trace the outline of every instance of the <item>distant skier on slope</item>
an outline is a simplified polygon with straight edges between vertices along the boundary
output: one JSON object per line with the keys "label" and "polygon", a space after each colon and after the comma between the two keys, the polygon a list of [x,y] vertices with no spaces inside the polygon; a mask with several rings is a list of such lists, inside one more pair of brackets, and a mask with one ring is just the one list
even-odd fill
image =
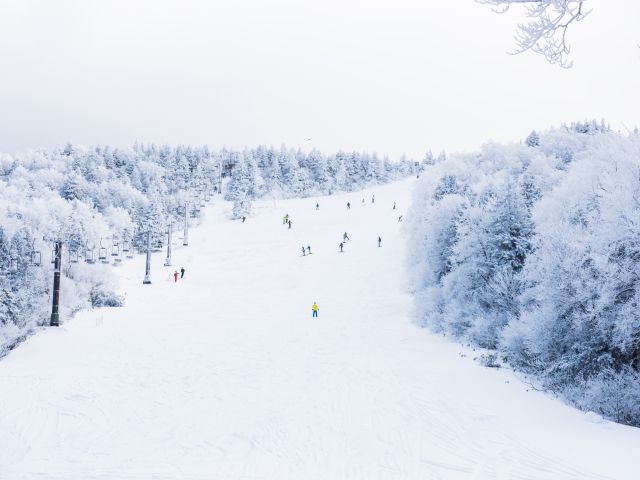
{"label": "distant skier on slope", "polygon": [[349,236],[348,238],[347,232],[344,232],[343,237],[343,241],[345,242],[350,240]]}
{"label": "distant skier on slope", "polygon": [[291,229],[292,224],[291,220],[288,220],[288,228]]}
{"label": "distant skier on slope", "polygon": [[341,254],[343,251],[343,247],[344,245],[342,241],[339,245],[340,250]]}
{"label": "distant skier on slope", "polygon": [[318,315],[319,307],[318,307],[316,302],[314,302],[312,308],[312,316],[313,318],[318,317]]}
{"label": "distant skier on slope", "polygon": [[379,235],[378,240],[378,247],[381,247],[381,238]]}
{"label": "distant skier on slope", "polygon": [[317,203],[316,206],[316,210],[319,210],[319,203]]}
{"label": "distant skier on slope", "polygon": [[371,201],[372,204],[375,203],[375,195],[373,195]]}
{"label": "distant skier on slope", "polygon": [[396,203],[394,200],[393,205],[393,210],[396,210]]}
{"label": "distant skier on slope", "polygon": [[307,246],[308,253],[309,255],[311,254],[311,250],[310,246]]}
{"label": "distant skier on slope", "polygon": [[398,219],[398,222],[402,222],[403,218],[403,217],[401,214]]}
{"label": "distant skier on slope", "polygon": [[185,271],[184,267],[181,267],[180,272],[181,273],[180,278],[182,279],[184,277]]}
{"label": "distant skier on slope", "polygon": [[362,198],[361,206],[365,206],[365,200],[366,199]]}
{"label": "distant skier on slope", "polygon": [[244,217],[243,215],[242,217],[241,220],[242,218],[242,223],[245,223],[246,219],[245,215]]}
{"label": "distant skier on slope", "polygon": [[173,275],[174,277],[174,283],[177,283],[179,275],[178,271],[176,270]]}
{"label": "distant skier on slope", "polygon": [[300,247],[302,248],[302,255],[304,256],[307,254],[305,253],[306,251],[304,246]]}
{"label": "distant skier on slope", "polygon": [[347,208],[349,211],[350,207],[350,202],[347,202]]}

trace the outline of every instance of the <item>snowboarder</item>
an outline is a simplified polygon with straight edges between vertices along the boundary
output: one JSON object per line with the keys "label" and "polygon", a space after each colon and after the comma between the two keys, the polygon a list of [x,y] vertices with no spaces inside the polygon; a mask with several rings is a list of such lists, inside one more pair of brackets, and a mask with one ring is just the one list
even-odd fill
{"label": "snowboarder", "polygon": [[343,250],[343,245],[344,245],[342,241],[339,245],[340,251],[342,254]]}
{"label": "snowboarder", "polygon": [[378,247],[381,247],[381,238],[379,235],[378,240]]}
{"label": "snowboarder", "polygon": [[302,246],[302,254],[303,256],[307,255],[305,253],[305,248],[306,247]]}
{"label": "snowboarder", "polygon": [[180,272],[181,273],[180,278],[182,279],[184,277],[185,271],[184,267],[181,267]]}
{"label": "snowboarder", "polygon": [[311,252],[310,246],[307,246],[308,253],[310,256]]}
{"label": "snowboarder", "polygon": [[349,211],[350,207],[350,202],[347,202],[347,208]]}
{"label": "snowboarder", "polygon": [[347,232],[344,232],[343,237],[343,241],[345,242],[350,240],[349,236],[348,238]]}
{"label": "snowboarder", "polygon": [[319,210],[319,203],[317,203],[316,206],[316,210]]}
{"label": "snowboarder", "polygon": [[396,208],[396,202],[394,202],[393,205],[393,210],[397,209]]}
{"label": "snowboarder", "polygon": [[177,283],[179,274],[178,273],[177,269],[174,273],[174,283]]}
{"label": "snowboarder", "polygon": [[312,317],[318,317],[318,315],[319,307],[318,307],[316,302],[314,302],[312,308]]}

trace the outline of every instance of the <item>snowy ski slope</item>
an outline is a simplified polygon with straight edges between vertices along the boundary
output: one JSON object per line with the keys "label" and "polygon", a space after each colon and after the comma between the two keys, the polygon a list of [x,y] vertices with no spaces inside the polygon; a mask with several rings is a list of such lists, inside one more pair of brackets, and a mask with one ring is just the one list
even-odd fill
{"label": "snowy ski slope", "polygon": [[[597,420],[529,387],[508,371],[484,368],[472,360],[473,352],[415,326],[410,320],[411,299],[403,290],[403,263],[406,247],[397,218],[408,207],[412,179],[358,193],[315,199],[257,202],[255,215],[244,224],[226,219],[230,206],[221,202],[209,209],[203,226],[190,232],[190,247],[174,250],[175,268],[186,267],[185,281],[170,283],[171,268],[161,267],[165,255],[154,254],[151,286],[142,286],[144,258],[136,258],[118,270],[128,299],[126,308],[83,312],[59,329],[45,329],[0,361],[0,478],[5,479],[386,479],[617,479],[640,479],[640,430]],[[345,230],[351,238],[341,255],[338,245]],[[321,316],[311,320],[311,304],[317,300]],[[291,231],[281,224],[285,212],[293,218]],[[312,256],[301,257],[301,245],[311,245]],[[377,235],[382,235],[382,248],[377,247]]]}

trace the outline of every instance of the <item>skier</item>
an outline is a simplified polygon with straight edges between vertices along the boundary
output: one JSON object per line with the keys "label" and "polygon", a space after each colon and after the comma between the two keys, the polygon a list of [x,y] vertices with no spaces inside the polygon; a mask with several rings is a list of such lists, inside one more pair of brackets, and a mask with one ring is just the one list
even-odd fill
{"label": "skier", "polygon": [[292,222],[290,221],[292,220],[288,220],[288,228],[291,229]]}
{"label": "skier", "polygon": [[350,240],[349,236],[348,238],[347,232],[344,232],[343,237],[343,241],[345,242]]}
{"label": "skier", "polygon": [[319,307],[318,307],[316,302],[314,302],[312,308],[312,317],[318,317],[318,315]]}
{"label": "skier", "polygon": [[365,200],[363,197],[361,204],[363,206],[365,206]]}
{"label": "skier", "polygon": [[373,195],[371,201],[372,204],[375,203],[375,195]]}
{"label": "skier", "polygon": [[177,283],[179,274],[178,273],[177,269],[174,273],[174,283]]}
{"label": "skier", "polygon": [[305,253],[305,248],[306,247],[302,246],[302,254],[303,256],[307,255]]}
{"label": "skier", "polygon": [[310,246],[307,246],[308,253],[310,256],[311,252]]}
{"label": "skier", "polygon": [[398,219],[398,222],[402,222],[403,217],[401,214]]}
{"label": "skier", "polygon": [[316,210],[319,210],[319,203],[317,203],[316,206]]}
{"label": "skier", "polygon": [[350,202],[347,202],[347,208],[349,211],[350,207]]}
{"label": "skier", "polygon": [[396,208],[396,202],[394,202],[393,205],[393,210],[397,209]]}
{"label": "skier", "polygon": [[181,267],[180,272],[181,273],[180,278],[182,279],[184,277],[185,271],[184,267]]}
{"label": "skier", "polygon": [[245,223],[246,217],[244,216],[242,216],[242,223]]}
{"label": "skier", "polygon": [[381,247],[381,238],[379,235],[378,240],[378,247]]}
{"label": "skier", "polygon": [[342,254],[343,250],[343,245],[344,245],[342,241],[339,245],[340,251]]}

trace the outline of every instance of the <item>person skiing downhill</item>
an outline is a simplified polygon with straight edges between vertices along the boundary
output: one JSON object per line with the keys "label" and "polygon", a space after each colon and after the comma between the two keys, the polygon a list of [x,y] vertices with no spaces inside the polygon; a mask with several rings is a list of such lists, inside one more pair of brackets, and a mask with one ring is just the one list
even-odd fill
{"label": "person skiing downhill", "polygon": [[347,232],[344,232],[343,237],[343,241],[345,242],[350,240],[349,236],[348,238]]}
{"label": "person skiing downhill", "polygon": [[309,255],[311,254],[311,250],[310,246],[307,246],[308,253]]}
{"label": "person skiing downhill", "polygon": [[181,267],[180,272],[181,273],[180,278],[182,279],[184,277],[185,271],[184,267]]}
{"label": "person skiing downhill", "polygon": [[373,195],[371,201],[372,204],[375,203],[375,195]]}
{"label": "person skiing downhill", "polygon": [[319,210],[319,203],[317,203],[316,206],[316,210]]}
{"label": "person skiing downhill", "polygon": [[394,202],[393,205],[393,210],[397,209],[396,208],[396,202]]}
{"label": "person skiing downhill", "polygon": [[303,245],[302,248],[302,255],[304,256],[306,255],[305,251],[305,247]]}
{"label": "person skiing downhill", "polygon": [[312,308],[312,316],[313,318],[318,317],[318,315],[319,307],[318,307],[316,302],[314,302]]}
{"label": "person skiing downhill", "polygon": [[350,202],[347,202],[347,208],[349,211],[350,207]]}
{"label": "person skiing downhill", "polygon": [[177,283],[179,274],[178,273],[177,269],[174,273],[174,283]]}
{"label": "person skiing downhill", "polygon": [[339,245],[340,251],[341,252],[343,252],[343,245],[344,245],[342,241]]}
{"label": "person skiing downhill", "polygon": [[378,247],[381,247],[381,238],[379,235],[378,240]]}
{"label": "person skiing downhill", "polygon": [[242,223],[245,223],[246,217],[244,216],[242,216]]}
{"label": "person skiing downhill", "polygon": [[288,220],[288,228],[291,229],[292,224],[291,220]]}

